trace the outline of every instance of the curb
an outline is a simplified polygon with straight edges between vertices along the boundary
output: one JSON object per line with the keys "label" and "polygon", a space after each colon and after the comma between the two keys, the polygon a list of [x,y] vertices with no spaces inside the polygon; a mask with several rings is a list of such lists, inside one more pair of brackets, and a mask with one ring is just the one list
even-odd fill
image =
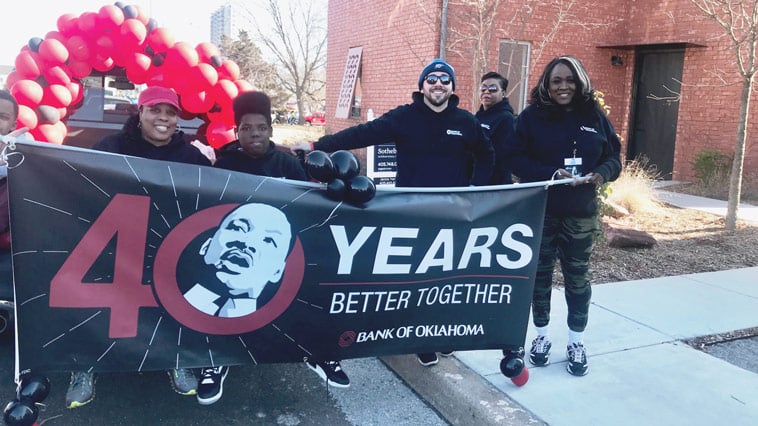
{"label": "curb", "polygon": [[414,355],[393,355],[379,358],[385,365],[396,373],[402,380],[451,424],[464,426],[499,425],[546,425],[546,423],[538,418],[491,384],[478,374],[471,370],[454,357],[440,357],[440,362],[431,368],[421,366]]}

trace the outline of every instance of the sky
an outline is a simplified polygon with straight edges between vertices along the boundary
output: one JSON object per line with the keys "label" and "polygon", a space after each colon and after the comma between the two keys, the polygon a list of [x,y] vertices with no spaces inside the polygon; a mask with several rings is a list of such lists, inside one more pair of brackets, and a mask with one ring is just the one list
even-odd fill
{"label": "sky", "polygon": [[[4,8],[0,30],[0,65],[13,65],[20,48],[27,44],[30,38],[37,37],[44,38],[49,31],[57,30],[57,18],[67,13],[79,15],[84,12],[97,12],[102,6],[115,4],[115,1],[101,0],[22,0],[13,2],[13,6]],[[137,5],[161,26],[170,30],[176,41],[184,41],[193,45],[205,41],[210,41],[210,16],[225,0],[208,0],[188,2],[187,0],[136,0],[134,1],[121,1],[125,5]]]}

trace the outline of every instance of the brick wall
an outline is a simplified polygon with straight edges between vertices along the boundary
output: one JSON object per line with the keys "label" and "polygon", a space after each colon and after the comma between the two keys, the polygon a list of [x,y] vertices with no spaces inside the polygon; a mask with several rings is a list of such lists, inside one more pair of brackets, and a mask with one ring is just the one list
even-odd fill
{"label": "brick wall", "polygon": [[[708,20],[687,0],[636,0],[590,0],[579,2],[570,9],[559,10],[561,2],[539,1],[526,10],[522,0],[503,0],[492,27],[486,58],[488,69],[496,69],[500,40],[527,42],[531,45],[528,88],[532,87],[548,61],[558,55],[570,54],[578,57],[584,63],[596,88],[606,94],[605,100],[612,108],[610,118],[618,133],[627,140],[633,88],[635,53],[638,47],[671,43],[686,43],[673,178],[677,180],[690,180],[694,177],[691,164],[698,152],[704,149],[717,149],[731,155],[735,146],[740,90],[732,51],[720,28]],[[333,132],[365,120],[368,107],[379,115],[396,106],[410,101],[410,92],[415,91],[418,74],[423,65],[438,55],[440,0],[377,0],[370,3],[362,1],[331,0],[329,4],[327,86],[327,112],[333,115],[348,49],[355,46],[363,46],[363,91],[361,120],[340,120],[329,118],[327,132]],[[474,44],[464,42],[460,32],[472,31],[464,24],[471,9],[454,0],[450,0],[448,18],[448,47],[446,58],[456,68],[457,90],[463,108],[473,110],[479,106],[472,99],[472,90],[476,90],[477,77],[472,69]],[[755,145],[758,117],[753,108],[745,166],[746,173],[758,171],[758,149]],[[623,58],[624,66],[612,66],[610,57],[615,55]],[[559,16],[563,17],[558,30],[554,31]]]}

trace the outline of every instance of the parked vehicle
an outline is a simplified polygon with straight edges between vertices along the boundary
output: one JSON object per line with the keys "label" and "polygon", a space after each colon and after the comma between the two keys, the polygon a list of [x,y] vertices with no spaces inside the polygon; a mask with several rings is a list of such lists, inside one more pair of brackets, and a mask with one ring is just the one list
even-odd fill
{"label": "parked vehicle", "polygon": [[325,112],[321,111],[319,111],[305,116],[305,123],[308,125],[324,125],[325,123]]}

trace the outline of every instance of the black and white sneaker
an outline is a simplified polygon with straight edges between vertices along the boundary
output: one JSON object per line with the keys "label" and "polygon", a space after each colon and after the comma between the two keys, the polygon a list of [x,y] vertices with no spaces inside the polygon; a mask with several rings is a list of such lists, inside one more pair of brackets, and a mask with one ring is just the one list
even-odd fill
{"label": "black and white sneaker", "polygon": [[568,362],[567,367],[567,371],[574,376],[585,376],[588,372],[588,365],[586,351],[582,343],[573,343],[567,346],[567,356]]}
{"label": "black and white sneaker", "polygon": [[223,383],[229,371],[229,366],[220,366],[216,367],[202,368],[197,389],[197,398],[200,405],[209,405],[218,401],[221,397],[223,393]]}
{"label": "black and white sneaker", "polygon": [[323,362],[307,361],[306,365],[330,385],[335,387],[346,388],[350,386],[350,382],[349,378],[342,368],[339,361],[329,361]]}
{"label": "black and white sneaker", "polygon": [[552,344],[547,336],[539,336],[533,340],[529,355],[529,360],[532,365],[537,366],[545,366],[549,364],[549,359],[550,351]]}
{"label": "black and white sneaker", "polygon": [[417,358],[419,362],[422,366],[431,366],[437,364],[439,360],[438,359],[437,355],[434,351],[430,353],[421,353],[417,354]]}

